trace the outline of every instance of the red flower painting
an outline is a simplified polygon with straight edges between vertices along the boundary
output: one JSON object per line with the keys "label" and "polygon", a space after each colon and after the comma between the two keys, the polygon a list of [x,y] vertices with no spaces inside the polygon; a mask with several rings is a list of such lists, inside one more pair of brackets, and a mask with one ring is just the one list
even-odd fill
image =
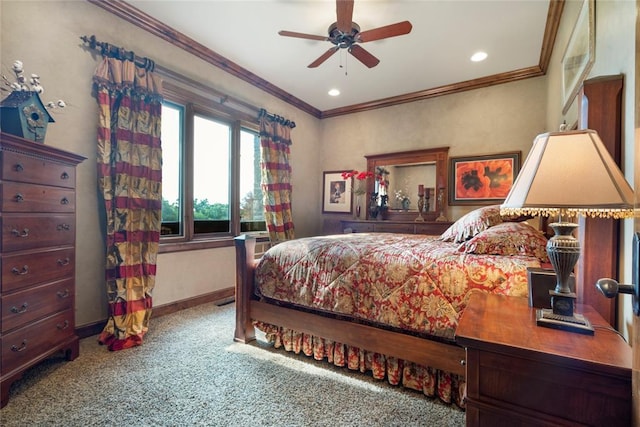
{"label": "red flower painting", "polygon": [[490,158],[464,159],[452,159],[452,202],[469,202],[494,201],[506,198],[512,186],[519,168],[519,152],[517,156],[513,154],[504,157],[494,156]]}

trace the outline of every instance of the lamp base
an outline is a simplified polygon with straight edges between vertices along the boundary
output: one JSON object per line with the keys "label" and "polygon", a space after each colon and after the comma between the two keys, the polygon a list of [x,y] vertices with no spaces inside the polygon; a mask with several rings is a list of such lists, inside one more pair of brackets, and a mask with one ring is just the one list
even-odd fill
{"label": "lamp base", "polygon": [[551,307],[554,314],[559,315],[570,317],[574,314],[573,310],[574,308],[574,304],[577,298],[577,294],[572,292],[566,293],[558,292],[554,290],[550,290],[549,293],[551,300]]}
{"label": "lamp base", "polygon": [[536,324],[539,326],[579,333],[589,335],[594,335],[594,329],[590,322],[583,315],[575,313],[571,316],[567,316],[558,314],[554,314],[552,309],[536,309]]}

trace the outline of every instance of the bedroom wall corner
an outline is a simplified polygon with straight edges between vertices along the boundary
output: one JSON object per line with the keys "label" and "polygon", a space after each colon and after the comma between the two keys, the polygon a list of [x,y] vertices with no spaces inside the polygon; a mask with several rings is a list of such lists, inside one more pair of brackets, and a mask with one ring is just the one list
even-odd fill
{"label": "bedroom wall corner", "polygon": [[[2,74],[10,75],[12,62],[16,59],[23,60],[26,73],[38,73],[46,91],[42,99],[51,100],[64,99],[69,105],[64,111],[54,113],[55,122],[48,127],[45,144],[76,153],[88,158],[78,166],[77,182],[76,323],[78,327],[99,322],[107,318],[107,303],[104,279],[104,245],[100,224],[100,208],[97,191],[96,146],[97,104],[91,93],[93,74],[99,60],[95,54],[83,48],[80,36],[95,34],[98,39],[117,45],[153,59],[165,67],[194,79],[203,81],[217,89],[297,122],[292,134],[291,161],[293,172],[293,214],[298,235],[318,234],[320,230],[320,200],[316,178],[320,172],[320,120],[229,74],[86,1],[69,0],[39,1],[0,1],[0,45]],[[163,304],[192,298],[212,290],[233,286],[235,257],[231,247],[201,251],[159,255],[154,304]],[[211,265],[221,271],[225,267],[229,273],[211,275]]]}

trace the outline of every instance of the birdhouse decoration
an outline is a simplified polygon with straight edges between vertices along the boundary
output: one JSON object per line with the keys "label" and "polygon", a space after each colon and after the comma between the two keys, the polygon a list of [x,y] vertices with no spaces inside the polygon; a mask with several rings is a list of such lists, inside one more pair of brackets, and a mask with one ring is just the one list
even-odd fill
{"label": "birdhouse decoration", "polygon": [[43,144],[48,124],[55,121],[41,100],[39,94],[34,91],[13,91],[0,104],[0,127],[3,132],[15,135],[38,142]]}
{"label": "birdhouse decoration", "polygon": [[22,61],[16,59],[11,67],[16,79],[12,81],[2,73],[0,83],[0,90],[10,92],[9,96],[0,102],[0,130],[4,132],[35,141],[43,143],[49,122],[54,122],[49,110],[57,108],[64,108],[67,104],[62,100],[48,102],[45,107],[40,97],[45,90],[40,81],[40,75],[32,74],[28,77],[25,73]]}

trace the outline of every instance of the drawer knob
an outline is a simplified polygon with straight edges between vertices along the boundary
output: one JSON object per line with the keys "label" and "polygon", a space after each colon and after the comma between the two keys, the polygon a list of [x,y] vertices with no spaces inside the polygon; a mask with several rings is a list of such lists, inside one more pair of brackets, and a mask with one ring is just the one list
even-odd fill
{"label": "drawer knob", "polygon": [[67,298],[70,294],[69,290],[67,289],[63,290],[65,291],[59,291],[57,292],[57,296],[60,298]]}
{"label": "drawer knob", "polygon": [[20,352],[26,349],[27,347],[27,339],[23,340],[20,346],[12,345],[11,347],[11,351],[16,352]]}
{"label": "drawer knob", "polygon": [[24,197],[23,194],[19,193],[17,193],[14,197],[14,201],[18,203],[20,203],[24,201]]}
{"label": "drawer knob", "polygon": [[29,236],[29,229],[25,227],[21,233],[18,229],[15,228],[11,230],[12,235],[16,236],[17,237],[25,238]]}
{"label": "drawer knob", "polygon": [[69,265],[70,261],[69,257],[64,258],[66,259],[59,259],[57,260],[57,264],[61,266],[65,266]]}
{"label": "drawer knob", "polygon": [[61,174],[61,179],[66,180],[70,178],[70,176],[66,171]]}
{"label": "drawer knob", "polygon": [[71,226],[69,224],[61,223],[63,224],[58,224],[56,228],[57,228],[58,231],[66,231],[70,230]]}
{"label": "drawer knob", "polygon": [[14,166],[14,170],[18,172],[22,172],[24,169],[23,165],[19,163],[18,163]]}
{"label": "drawer knob", "polygon": [[70,202],[68,198],[67,197],[63,197],[60,202],[63,205],[68,205]]}
{"label": "drawer knob", "polygon": [[24,265],[21,270],[16,267],[13,267],[12,270],[11,270],[14,275],[24,275],[28,274],[29,270],[29,269],[28,265]]}
{"label": "drawer knob", "polygon": [[463,366],[467,365],[466,364],[466,360],[465,359],[461,359],[463,360],[460,360],[460,364]]}
{"label": "drawer knob", "polygon": [[27,311],[28,303],[26,302],[24,302],[20,308],[16,307],[15,306],[11,307],[10,312],[18,314],[23,313]]}
{"label": "drawer knob", "polygon": [[59,323],[56,325],[57,329],[62,330],[64,330],[68,328],[70,324],[68,320],[66,320],[61,324]]}

